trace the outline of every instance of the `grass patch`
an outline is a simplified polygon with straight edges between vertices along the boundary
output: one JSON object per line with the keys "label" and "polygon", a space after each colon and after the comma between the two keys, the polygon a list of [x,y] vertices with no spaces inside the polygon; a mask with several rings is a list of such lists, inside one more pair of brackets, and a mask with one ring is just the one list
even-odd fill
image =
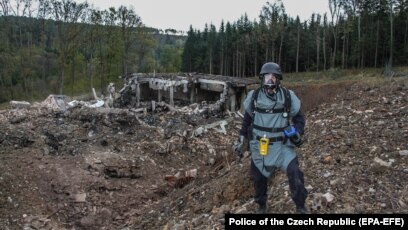
{"label": "grass patch", "polygon": [[284,81],[288,83],[308,83],[312,84],[319,83],[324,83],[342,81],[357,81],[366,80],[370,78],[383,78],[382,73],[382,69],[375,69],[352,69],[348,70],[336,69],[331,69],[327,71],[323,72],[312,72],[292,73],[284,74]]}
{"label": "grass patch", "polygon": [[5,103],[0,103],[0,110],[10,109],[9,108],[9,102],[3,102]]}

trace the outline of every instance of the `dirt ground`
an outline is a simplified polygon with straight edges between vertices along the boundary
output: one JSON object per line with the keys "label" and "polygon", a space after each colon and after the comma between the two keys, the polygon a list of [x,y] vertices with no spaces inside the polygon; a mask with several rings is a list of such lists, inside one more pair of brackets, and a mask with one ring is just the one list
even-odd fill
{"label": "dirt ground", "polygon": [[[232,153],[231,145],[237,139],[242,119],[228,113],[223,117],[201,116],[167,111],[137,115],[126,109],[116,109],[75,107],[65,112],[57,112],[38,105],[25,109],[0,110],[0,229],[223,229],[224,213],[254,213],[257,207],[252,198],[253,190],[249,172],[250,158],[248,151],[241,160]],[[298,150],[301,167],[305,175],[305,185],[309,192],[307,204],[312,213],[408,213],[408,79],[390,79],[381,84],[353,83],[326,86],[295,86],[294,90],[303,101],[307,121],[305,143]],[[270,213],[294,213],[295,208],[290,196],[286,175],[279,172],[270,180],[268,204]],[[222,120],[228,121],[225,134],[219,125],[202,133],[194,132],[197,128]]]}

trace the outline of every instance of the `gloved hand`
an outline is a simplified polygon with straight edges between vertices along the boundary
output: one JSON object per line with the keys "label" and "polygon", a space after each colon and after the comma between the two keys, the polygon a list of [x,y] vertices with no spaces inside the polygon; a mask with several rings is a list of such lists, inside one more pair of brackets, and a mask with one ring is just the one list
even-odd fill
{"label": "gloved hand", "polygon": [[284,131],[285,136],[290,139],[290,140],[295,146],[300,147],[303,142],[301,136],[294,126],[288,126]]}
{"label": "gloved hand", "polygon": [[238,156],[241,157],[243,156],[243,146],[245,138],[245,137],[241,135],[239,138],[238,142],[235,142],[232,148],[233,148],[234,153]]}

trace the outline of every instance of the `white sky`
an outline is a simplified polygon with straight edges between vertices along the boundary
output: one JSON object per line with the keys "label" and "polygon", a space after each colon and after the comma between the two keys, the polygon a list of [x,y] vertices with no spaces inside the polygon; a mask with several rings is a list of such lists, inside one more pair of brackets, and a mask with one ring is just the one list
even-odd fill
{"label": "white sky", "polygon": [[[259,16],[262,6],[266,5],[267,0],[109,0],[87,0],[89,4],[93,4],[94,8],[104,10],[113,6],[117,8],[122,5],[128,7],[133,6],[135,12],[141,18],[143,23],[147,26],[165,30],[169,28],[184,31],[188,31],[191,24],[195,29],[203,30],[206,23],[208,24],[213,23],[218,30],[222,20],[232,22],[237,21],[241,15],[247,14],[250,21],[259,20]],[[301,21],[309,19],[313,12],[322,14],[329,11],[328,6],[328,0],[282,0],[288,15],[294,18],[299,15]],[[83,2],[86,0],[75,0],[78,2]],[[272,4],[275,0],[269,0]]]}

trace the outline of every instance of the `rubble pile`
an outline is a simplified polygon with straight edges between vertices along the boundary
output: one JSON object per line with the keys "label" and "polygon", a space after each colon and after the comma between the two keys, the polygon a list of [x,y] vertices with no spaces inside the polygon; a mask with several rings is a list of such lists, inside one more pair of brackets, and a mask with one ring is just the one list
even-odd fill
{"label": "rubble pile", "polygon": [[[237,139],[242,119],[234,113],[228,113],[218,116],[192,112],[196,106],[184,111],[179,108],[172,110],[167,105],[153,111],[112,108],[95,108],[79,103],[61,110],[35,105],[0,111],[0,228],[50,229],[223,229],[224,213],[253,213],[257,208],[252,198],[253,190],[249,171],[250,159],[248,151],[241,160],[232,153],[231,145]],[[305,142],[298,150],[300,161],[309,195],[306,203],[313,213],[408,213],[408,126],[407,79],[393,79],[381,84],[356,83],[349,86],[328,103],[324,103],[305,112],[307,120]],[[271,213],[294,213],[295,207],[290,198],[289,187],[285,173],[278,172],[270,181],[268,205]]]}

